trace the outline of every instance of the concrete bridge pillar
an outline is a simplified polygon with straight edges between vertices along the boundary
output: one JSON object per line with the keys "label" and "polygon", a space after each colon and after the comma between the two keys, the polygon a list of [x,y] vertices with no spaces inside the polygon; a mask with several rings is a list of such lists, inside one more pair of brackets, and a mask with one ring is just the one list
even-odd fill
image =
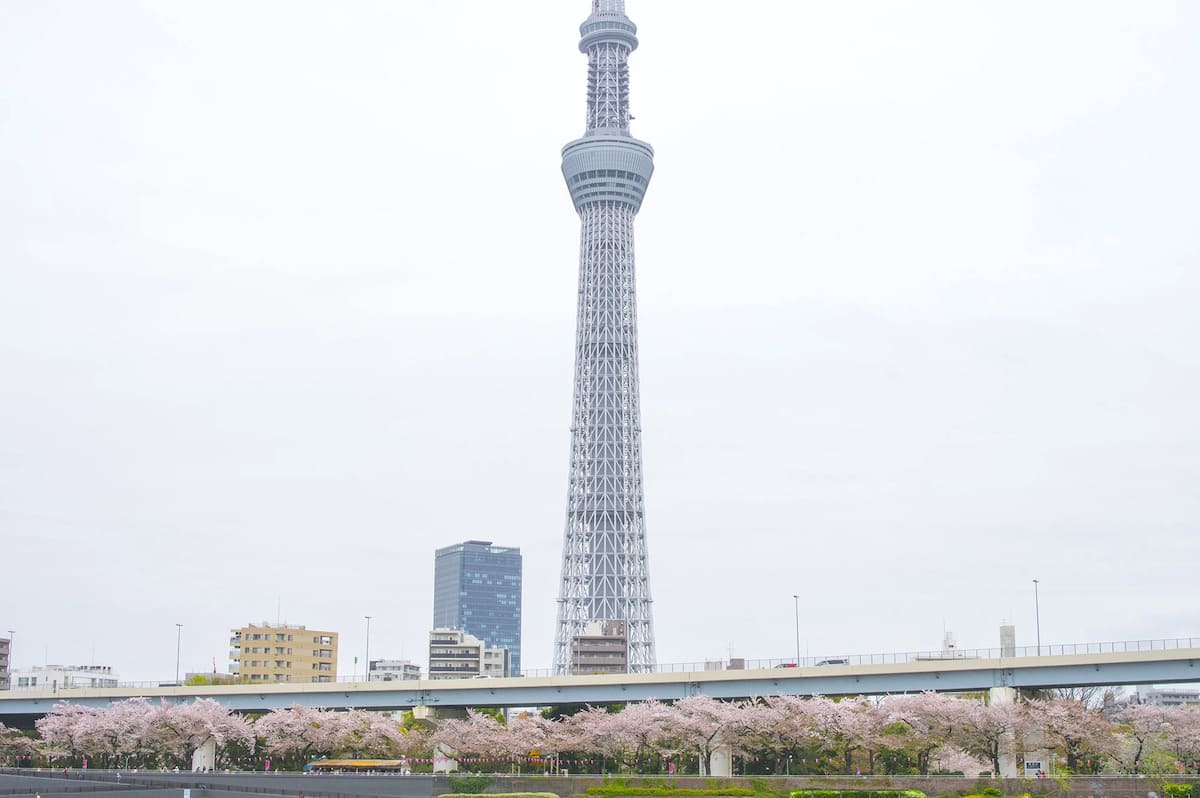
{"label": "concrete bridge pillar", "polygon": [[712,749],[710,757],[710,766],[708,775],[715,777],[732,777],[732,750],[730,746],[725,744],[719,744]]}
{"label": "concrete bridge pillar", "polygon": [[435,774],[440,773],[451,773],[457,771],[459,766],[456,750],[444,744],[438,744],[433,751],[433,771]]}
{"label": "concrete bridge pillar", "polygon": [[194,751],[192,758],[192,771],[200,770],[211,771],[215,769],[216,743],[214,738],[210,737]]}
{"label": "concrete bridge pillar", "polygon": [[[1009,732],[1005,737],[1001,747],[999,759],[1000,777],[1005,778],[1015,778],[1019,777],[1017,766],[1015,732]],[[1016,704],[1017,693],[1015,689],[1010,687],[994,687],[989,690],[988,696],[990,705]]]}

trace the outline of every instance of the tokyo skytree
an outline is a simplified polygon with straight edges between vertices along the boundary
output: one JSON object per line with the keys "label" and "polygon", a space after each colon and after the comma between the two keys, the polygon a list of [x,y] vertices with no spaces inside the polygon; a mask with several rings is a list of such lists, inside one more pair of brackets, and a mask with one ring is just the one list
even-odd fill
{"label": "tokyo skytree", "polygon": [[625,15],[625,0],[592,0],[592,13],[581,26],[580,50],[589,56],[586,134],[563,148],[562,171],[581,222],[580,266],[569,488],[554,657],[555,673],[571,673],[575,640],[599,628],[618,629],[627,641],[627,665],[629,672],[651,672],[656,664],[645,536],[635,283],[633,225],[653,170],[653,148],[630,135],[628,56],[638,45],[635,25]]}

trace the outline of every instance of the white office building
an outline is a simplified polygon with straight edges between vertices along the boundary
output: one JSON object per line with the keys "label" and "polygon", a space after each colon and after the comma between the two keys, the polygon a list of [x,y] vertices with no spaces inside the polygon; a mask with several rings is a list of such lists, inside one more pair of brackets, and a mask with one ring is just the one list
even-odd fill
{"label": "white office building", "polygon": [[420,680],[420,666],[408,660],[383,659],[369,661],[368,681],[393,681]]}
{"label": "white office building", "polygon": [[119,679],[110,666],[92,665],[69,666],[63,665],[46,665],[12,670],[10,677],[12,690],[21,690],[54,691],[60,689],[117,687]]}
{"label": "white office building", "polygon": [[1200,690],[1175,687],[1160,688],[1154,687],[1139,687],[1137,693],[1137,703],[1155,706],[1176,707],[1200,705]]}

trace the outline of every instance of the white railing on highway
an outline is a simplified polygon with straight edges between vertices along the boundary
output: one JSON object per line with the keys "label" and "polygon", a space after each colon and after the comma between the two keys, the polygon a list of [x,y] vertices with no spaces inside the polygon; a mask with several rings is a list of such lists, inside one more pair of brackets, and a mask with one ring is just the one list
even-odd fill
{"label": "white railing on highway", "polygon": [[[998,648],[964,649],[862,654],[834,654],[804,657],[797,662],[796,657],[763,659],[738,658],[658,664],[653,671],[657,673],[679,673],[780,668],[816,668],[858,665],[881,665],[954,660],[1024,658],[1042,656],[1145,652],[1200,648],[1200,637],[1155,639],[1091,643],[1051,644],[1018,647],[1008,650]],[[121,682],[116,687],[137,689],[194,685],[178,685],[172,680]],[[553,669],[525,669],[521,675],[527,677],[547,677],[555,675]],[[339,677],[336,682],[364,684],[366,680],[360,675]],[[237,682],[244,686],[261,686],[287,684],[276,682]],[[373,683],[394,685],[397,689],[403,689],[403,682],[399,680],[385,682],[374,678]]]}
{"label": "white railing on highway", "polygon": [[[797,662],[795,657],[767,659],[734,659],[664,664],[659,664],[654,671],[661,673],[805,667],[833,667],[841,665],[873,665],[906,664],[915,662],[980,659],[998,659],[1088,654],[1143,652],[1200,648],[1200,637],[1068,644],[1051,644],[1017,647],[1007,650],[1000,648],[963,649],[861,654],[838,654],[803,657]],[[522,675],[533,677],[554,675],[551,669],[527,670]]]}

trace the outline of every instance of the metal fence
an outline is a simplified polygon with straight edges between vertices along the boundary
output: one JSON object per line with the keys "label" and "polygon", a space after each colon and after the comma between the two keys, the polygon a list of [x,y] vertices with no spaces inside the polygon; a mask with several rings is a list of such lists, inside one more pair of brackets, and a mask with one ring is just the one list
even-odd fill
{"label": "metal fence", "polygon": [[[1021,646],[1006,650],[999,647],[968,649],[936,650],[858,654],[837,653],[803,657],[798,660],[794,657],[761,659],[737,658],[657,664],[651,673],[684,673],[749,669],[796,668],[905,664],[930,661],[951,661],[981,659],[1011,659],[1067,655],[1150,652],[1200,648],[1200,636],[1187,638],[1149,639],[1104,642],[1047,644],[1040,646]],[[164,688],[184,686],[172,680],[118,682],[118,688]],[[552,668],[526,669],[519,675],[527,677],[548,677],[556,675]],[[336,684],[368,684],[362,675],[337,677]],[[263,686],[288,683],[270,682],[234,682],[240,685]],[[373,679],[369,684],[387,683],[401,686],[403,681],[382,682]]]}

